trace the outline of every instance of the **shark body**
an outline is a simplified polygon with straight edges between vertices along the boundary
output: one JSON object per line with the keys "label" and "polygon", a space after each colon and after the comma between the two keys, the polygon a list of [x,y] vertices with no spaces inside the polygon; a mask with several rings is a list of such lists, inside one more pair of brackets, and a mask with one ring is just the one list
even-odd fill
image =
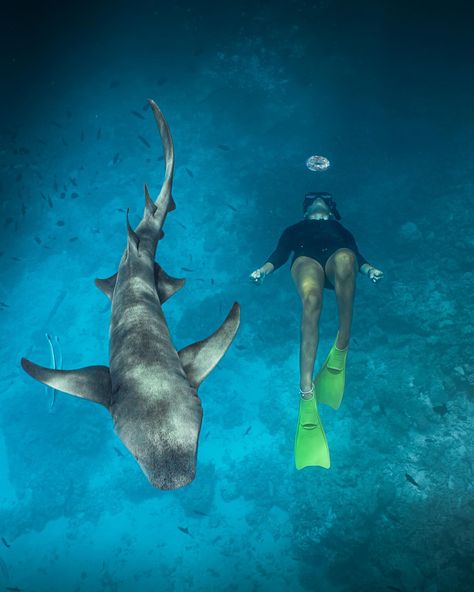
{"label": "shark body", "polygon": [[184,285],[185,280],[171,277],[154,261],[158,242],[163,236],[163,225],[168,212],[176,208],[171,192],[174,166],[173,143],[167,123],[155,102],[148,99],[163,141],[165,164],[165,178],[158,198],[153,202],[145,185],[145,210],[142,220],[134,231],[127,220],[128,241],[116,274],[107,279],[97,279],[96,284],[112,301],[109,350],[110,354],[109,366],[91,366],[73,370],[54,370],[37,365],[25,358],[20,359],[23,369],[35,379],[58,390],[103,404],[112,415],[116,433],[140,465],[152,485],[161,489],[174,489],[187,485],[195,478],[198,441],[202,420],[202,405],[197,393],[198,387],[222,357],[234,338],[240,322],[240,306],[235,302],[221,327],[207,339],[190,345],[178,352],[174,347],[161,305]]}

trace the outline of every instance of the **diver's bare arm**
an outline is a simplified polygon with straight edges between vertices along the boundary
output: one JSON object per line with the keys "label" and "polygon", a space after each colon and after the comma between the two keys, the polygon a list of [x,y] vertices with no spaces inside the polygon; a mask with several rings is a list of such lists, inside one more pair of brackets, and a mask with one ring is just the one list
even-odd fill
{"label": "diver's bare arm", "polygon": [[268,262],[266,262],[263,266],[259,268],[261,272],[265,274],[266,275],[268,275],[273,272],[274,268],[274,266],[272,263]]}
{"label": "diver's bare arm", "polygon": [[364,275],[368,275],[368,272],[375,266],[373,266],[368,263],[364,263],[360,268],[360,270]]}

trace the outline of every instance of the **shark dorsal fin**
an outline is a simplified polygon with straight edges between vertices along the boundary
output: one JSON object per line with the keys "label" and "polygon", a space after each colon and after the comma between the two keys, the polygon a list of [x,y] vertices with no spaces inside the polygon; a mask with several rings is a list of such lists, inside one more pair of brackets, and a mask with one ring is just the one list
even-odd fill
{"label": "shark dorsal fin", "polygon": [[[160,303],[163,303],[171,297],[176,292],[184,286],[185,282],[185,278],[175,278],[167,274],[159,264],[155,262],[154,270],[155,284]],[[117,273],[105,279],[96,279],[95,282],[96,286],[111,300],[112,300],[117,277]]]}
{"label": "shark dorsal fin", "polygon": [[90,400],[102,404],[108,408],[110,406],[111,394],[111,382],[109,370],[108,366],[90,366],[74,370],[56,370],[40,366],[32,362],[25,358],[21,358],[21,364],[24,370],[31,376],[42,383],[53,388],[72,395]]}
{"label": "shark dorsal fin", "polygon": [[201,341],[192,344],[184,348],[178,352],[184,370],[190,383],[193,387],[197,388],[217,364],[227,350],[237,331],[240,321],[240,306],[235,302],[227,317],[219,329],[207,338]]}

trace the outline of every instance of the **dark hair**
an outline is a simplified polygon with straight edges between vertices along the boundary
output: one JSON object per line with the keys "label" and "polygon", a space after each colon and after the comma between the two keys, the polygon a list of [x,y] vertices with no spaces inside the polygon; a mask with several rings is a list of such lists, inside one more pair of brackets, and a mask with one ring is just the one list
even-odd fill
{"label": "dark hair", "polygon": [[341,217],[337,209],[336,202],[332,198],[332,194],[325,192],[310,192],[305,194],[305,198],[303,202],[303,212],[305,215],[309,206],[313,203],[315,199],[319,198],[323,199],[327,206],[329,207],[331,214],[333,214],[336,219],[340,221]]}

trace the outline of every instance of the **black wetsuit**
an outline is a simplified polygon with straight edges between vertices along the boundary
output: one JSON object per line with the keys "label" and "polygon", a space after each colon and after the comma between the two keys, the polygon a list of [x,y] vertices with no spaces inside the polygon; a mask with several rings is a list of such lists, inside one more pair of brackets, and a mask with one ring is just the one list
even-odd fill
{"label": "black wetsuit", "polygon": [[[267,260],[274,265],[274,271],[282,266],[288,259],[293,250],[294,254],[291,264],[292,265],[296,258],[303,255],[315,259],[324,267],[329,257],[337,250],[341,248],[348,248],[353,251],[357,259],[359,268],[368,261],[360,254],[353,235],[335,219],[312,219],[306,218],[284,230],[274,251]],[[335,289],[326,278],[325,287]]]}

